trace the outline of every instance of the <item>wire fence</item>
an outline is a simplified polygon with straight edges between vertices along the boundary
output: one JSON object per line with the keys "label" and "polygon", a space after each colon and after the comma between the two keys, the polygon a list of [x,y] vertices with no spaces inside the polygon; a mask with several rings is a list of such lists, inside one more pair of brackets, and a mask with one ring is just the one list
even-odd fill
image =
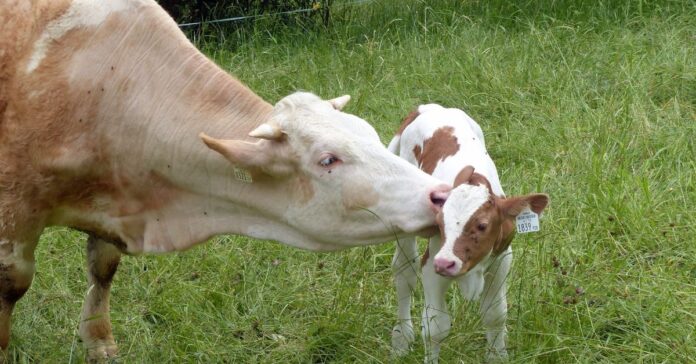
{"label": "wire fence", "polygon": [[184,28],[194,26],[200,26],[206,24],[224,23],[255,19],[285,15],[316,12],[323,12],[326,21],[328,24],[329,11],[333,8],[337,9],[369,3],[376,1],[377,0],[356,0],[351,2],[338,3],[333,5],[328,1],[324,4],[317,2],[313,3],[313,7],[272,13],[231,17],[218,19],[204,20],[196,22],[190,22],[178,24],[180,28]]}

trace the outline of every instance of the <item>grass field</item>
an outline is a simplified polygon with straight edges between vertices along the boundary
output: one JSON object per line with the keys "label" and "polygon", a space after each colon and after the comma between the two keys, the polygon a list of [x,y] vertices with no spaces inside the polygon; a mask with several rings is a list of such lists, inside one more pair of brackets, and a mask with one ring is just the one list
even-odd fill
{"label": "grass field", "polygon": [[[481,124],[508,195],[544,191],[552,196],[539,233],[520,235],[513,241],[514,263],[509,282],[509,349],[512,363],[683,363],[696,360],[696,6],[694,0],[674,1],[455,1],[407,1],[385,0],[345,8],[336,0],[330,29],[269,27],[269,19],[221,36],[206,37],[198,44],[213,59],[271,102],[297,89],[309,90],[328,98],[349,92],[354,98],[346,110],[371,121],[386,143],[403,117],[419,103],[434,102],[464,109]],[[307,253],[274,243],[235,237],[222,237],[180,254],[124,258],[114,281],[111,316],[124,363],[198,362],[203,363],[420,362],[423,356],[419,338],[412,354],[397,362],[390,357],[390,331],[396,319],[390,264],[394,243],[331,254]],[[37,274],[32,288],[15,310],[11,352],[23,363],[81,363],[84,354],[76,332],[85,288],[85,235],[57,227],[46,232],[37,252]],[[464,302],[451,290],[453,330],[442,351],[442,363],[480,363],[485,351],[485,341],[475,303]],[[419,316],[423,300],[417,299],[415,315]]]}

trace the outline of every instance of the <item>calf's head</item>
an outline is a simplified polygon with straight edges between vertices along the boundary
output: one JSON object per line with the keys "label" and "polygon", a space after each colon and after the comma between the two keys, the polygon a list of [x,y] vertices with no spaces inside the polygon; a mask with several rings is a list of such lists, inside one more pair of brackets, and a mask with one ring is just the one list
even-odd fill
{"label": "calf's head", "polygon": [[492,256],[496,256],[506,251],[514,235],[515,229],[515,218],[527,207],[539,215],[548,203],[548,195],[536,193],[518,197],[502,198],[494,195],[487,179],[474,171],[473,167],[467,166],[456,177],[453,190],[437,217],[443,243],[442,247],[433,259],[436,273],[446,276],[460,276],[471,270],[480,262]]}
{"label": "calf's head", "polygon": [[326,101],[310,93],[296,93],[282,99],[277,103],[269,120],[248,134],[259,139],[255,142],[236,140],[221,140],[202,135],[203,140],[209,147],[225,156],[232,164],[250,170],[259,189],[266,185],[269,192],[283,190],[282,194],[274,194],[276,200],[262,208],[269,219],[283,224],[301,235],[305,239],[340,247],[387,241],[405,233],[417,233],[425,229],[434,230],[436,213],[447,198],[450,188],[402,159],[388,152],[381,142],[375,130],[365,121],[351,114],[344,113],[340,110],[351,99],[348,95]]}

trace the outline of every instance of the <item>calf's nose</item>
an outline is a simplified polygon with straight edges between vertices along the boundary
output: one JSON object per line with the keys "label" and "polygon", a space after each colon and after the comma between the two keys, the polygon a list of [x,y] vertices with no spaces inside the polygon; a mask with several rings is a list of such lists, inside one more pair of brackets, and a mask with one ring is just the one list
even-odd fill
{"label": "calf's nose", "polygon": [[430,198],[431,208],[435,213],[439,212],[442,208],[451,191],[451,186],[444,184],[437,187],[431,191],[429,196]]}
{"label": "calf's nose", "polygon": [[436,257],[434,260],[434,266],[436,273],[445,276],[454,276],[457,272],[456,261],[446,258]]}

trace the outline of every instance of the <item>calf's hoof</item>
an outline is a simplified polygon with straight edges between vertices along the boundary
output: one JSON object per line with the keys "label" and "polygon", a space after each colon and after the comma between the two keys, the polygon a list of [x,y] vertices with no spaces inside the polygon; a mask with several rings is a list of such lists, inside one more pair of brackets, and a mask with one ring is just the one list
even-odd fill
{"label": "calf's hoof", "polygon": [[508,355],[506,350],[504,349],[500,350],[492,349],[488,349],[488,351],[486,357],[486,363],[491,364],[504,363],[508,361]]}
{"label": "calf's hoof", "polygon": [[394,356],[398,357],[405,356],[410,351],[410,346],[413,342],[415,338],[413,329],[412,325],[397,325],[393,328],[392,333],[391,344]]}

